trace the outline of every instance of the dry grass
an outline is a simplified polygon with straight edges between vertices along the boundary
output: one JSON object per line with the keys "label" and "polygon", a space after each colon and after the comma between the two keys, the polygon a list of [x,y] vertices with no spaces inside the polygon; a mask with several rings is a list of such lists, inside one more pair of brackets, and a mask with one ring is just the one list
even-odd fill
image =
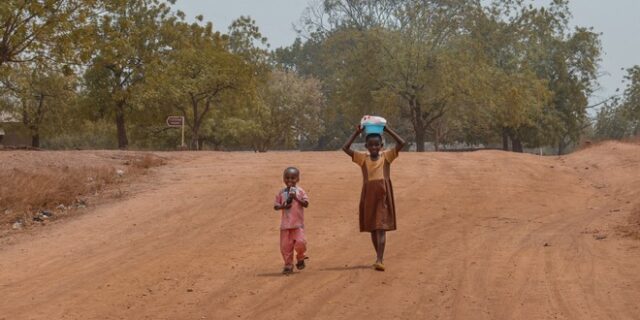
{"label": "dry grass", "polygon": [[640,145],[640,136],[636,136],[634,137],[630,137],[624,138],[620,140],[612,140],[608,139],[602,140],[582,140],[579,144],[575,151],[578,151],[588,149],[594,147],[599,146],[608,142],[613,141],[621,142],[626,143]]}
{"label": "dry grass", "polygon": [[633,137],[629,137],[622,140],[622,141],[627,143],[636,144],[640,145],[640,135]]}
{"label": "dry grass", "polygon": [[622,233],[623,236],[637,240],[640,240],[640,205],[637,205],[630,215],[629,220],[627,225],[621,226],[617,230]]}
{"label": "dry grass", "polygon": [[30,171],[23,171],[19,169],[13,169],[6,172],[0,172],[0,180],[6,182],[0,188],[0,209],[5,213],[0,216],[0,223],[10,223],[20,220],[24,222],[31,221],[38,210],[52,209],[60,205],[69,206],[78,201],[78,198],[88,194],[93,194],[102,190],[106,185],[116,182],[117,176],[114,169],[107,167],[89,167],[75,168],[63,167],[61,168],[46,168]]}
{"label": "dry grass", "polygon": [[150,155],[151,154],[147,154],[141,157],[130,157],[126,162],[125,160],[125,165],[130,165],[134,168],[139,169],[148,169],[154,167],[163,165],[166,163],[165,160],[159,157]]}
{"label": "dry grass", "polygon": [[582,140],[579,144],[575,149],[574,152],[580,151],[600,146],[608,142],[613,141],[619,141],[617,140]]}
{"label": "dry grass", "polygon": [[[124,162],[120,162],[120,169],[113,165],[99,164],[72,167],[68,166],[42,166],[34,168],[13,168],[0,171],[0,221],[0,225],[9,225],[19,221],[25,226],[32,224],[41,210],[47,210],[55,213],[53,218],[72,208],[84,205],[84,199],[89,196],[97,195],[110,186],[120,184],[146,172],[150,168],[166,164],[162,158],[148,154],[142,156],[138,155],[128,156]],[[117,195],[123,196],[122,187],[118,187]]]}

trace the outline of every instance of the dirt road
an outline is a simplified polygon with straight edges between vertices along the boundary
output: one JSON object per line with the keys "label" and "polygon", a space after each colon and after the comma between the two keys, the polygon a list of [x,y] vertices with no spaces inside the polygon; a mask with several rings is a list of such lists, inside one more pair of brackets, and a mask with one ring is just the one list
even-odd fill
{"label": "dirt road", "polygon": [[[632,224],[640,220],[640,146],[609,142],[565,157],[542,157],[493,151],[468,153],[403,153],[392,168],[399,230],[388,235],[385,273],[370,270],[375,255],[368,235],[358,233],[357,210],[361,180],[359,169],[342,153],[204,153],[182,157],[178,154],[128,199],[95,207],[91,212],[35,232],[21,234],[0,248],[0,319],[294,319],[575,319],[640,319],[640,241]],[[278,242],[279,215],[270,208],[285,166],[294,164],[302,170],[301,185],[310,194],[311,204],[306,214],[310,261],[307,269],[288,277],[282,276]]]}

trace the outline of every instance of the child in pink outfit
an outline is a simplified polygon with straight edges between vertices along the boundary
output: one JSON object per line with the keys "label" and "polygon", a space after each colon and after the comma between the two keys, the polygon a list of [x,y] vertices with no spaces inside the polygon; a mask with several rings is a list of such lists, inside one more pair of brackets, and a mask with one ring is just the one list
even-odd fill
{"label": "child in pink outfit", "polygon": [[293,252],[295,249],[297,262],[296,265],[297,269],[301,270],[305,268],[305,263],[306,241],[304,231],[304,208],[308,207],[309,203],[306,192],[302,188],[295,186],[299,181],[300,171],[294,167],[290,167],[284,170],[283,179],[286,187],[280,190],[275,198],[274,206],[274,210],[281,210],[280,241],[280,247],[284,262],[283,274],[289,274],[293,273]]}

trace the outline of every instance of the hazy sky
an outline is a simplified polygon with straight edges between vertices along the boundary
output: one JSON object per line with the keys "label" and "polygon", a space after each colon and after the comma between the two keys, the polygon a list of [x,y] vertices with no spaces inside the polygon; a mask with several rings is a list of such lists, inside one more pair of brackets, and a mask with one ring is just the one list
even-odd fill
{"label": "hazy sky", "polygon": [[[570,5],[573,16],[573,24],[580,26],[592,26],[596,32],[602,33],[601,39],[604,53],[602,57],[600,82],[601,88],[592,98],[592,103],[598,101],[602,98],[615,94],[615,88],[623,88],[622,81],[625,72],[620,68],[627,68],[640,63],[640,0],[571,0]],[[263,34],[268,38],[272,48],[286,46],[292,43],[296,36],[292,24],[298,22],[302,13],[307,6],[308,0],[178,0],[176,7],[186,12],[188,16],[193,17],[198,14],[203,14],[206,20],[212,21],[217,30],[226,31],[229,23],[241,15],[248,15],[255,19]],[[545,4],[549,2],[544,0],[535,0],[534,3]]]}

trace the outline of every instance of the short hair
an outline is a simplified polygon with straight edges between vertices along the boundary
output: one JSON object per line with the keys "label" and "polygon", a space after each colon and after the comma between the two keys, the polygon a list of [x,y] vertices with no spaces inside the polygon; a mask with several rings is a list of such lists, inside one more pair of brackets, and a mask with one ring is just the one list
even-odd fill
{"label": "short hair", "polygon": [[367,134],[365,137],[365,142],[367,142],[371,139],[374,138],[379,138],[382,143],[383,141],[381,134],[377,133],[370,133],[372,134]]}
{"label": "short hair", "polygon": [[294,174],[299,175],[300,173],[299,169],[295,167],[288,167],[284,170],[283,175],[283,176],[287,174],[287,172],[290,172]]}

